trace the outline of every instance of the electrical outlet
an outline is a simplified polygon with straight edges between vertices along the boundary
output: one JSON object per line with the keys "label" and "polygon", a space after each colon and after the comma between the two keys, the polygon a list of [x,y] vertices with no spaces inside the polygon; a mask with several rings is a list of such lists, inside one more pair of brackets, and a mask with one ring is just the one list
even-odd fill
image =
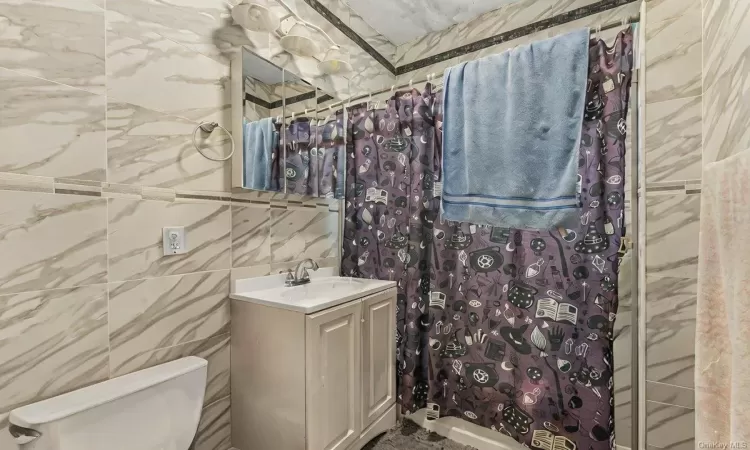
{"label": "electrical outlet", "polygon": [[186,237],[184,227],[165,227],[163,230],[163,252],[164,256],[177,255],[187,253]]}

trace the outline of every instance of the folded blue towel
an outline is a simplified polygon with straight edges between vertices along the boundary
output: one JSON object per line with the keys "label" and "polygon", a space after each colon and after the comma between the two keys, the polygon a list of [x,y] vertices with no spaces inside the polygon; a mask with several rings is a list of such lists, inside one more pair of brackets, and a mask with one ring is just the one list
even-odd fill
{"label": "folded blue towel", "polygon": [[272,190],[272,169],[274,149],[278,142],[277,134],[272,118],[266,118],[258,121],[250,122],[244,121],[243,132],[243,153],[244,157],[243,186],[248,189],[263,190]]}
{"label": "folded blue towel", "polygon": [[588,52],[589,30],[583,29],[565,35],[519,47],[501,54],[461,64],[445,71],[443,138],[443,174],[442,214],[444,219],[505,227],[543,229],[576,224],[578,220],[578,202],[576,190],[578,151],[582,127],[588,71]]}

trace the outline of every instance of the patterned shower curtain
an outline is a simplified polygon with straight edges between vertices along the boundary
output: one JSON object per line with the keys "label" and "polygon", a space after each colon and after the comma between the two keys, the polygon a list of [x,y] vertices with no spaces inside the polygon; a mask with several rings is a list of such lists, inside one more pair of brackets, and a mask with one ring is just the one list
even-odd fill
{"label": "patterned shower curtain", "polygon": [[614,448],[613,327],[618,307],[619,248],[624,231],[624,195],[626,122],[632,62],[633,38],[630,30],[621,32],[611,48],[601,41],[591,41],[587,99],[579,161],[579,187],[582,204],[581,227],[546,231],[519,230],[444,221],[439,216],[441,98],[430,90],[397,93],[384,110],[369,111],[364,106],[351,109],[347,145],[346,199],[342,275],[393,280],[398,284],[397,331],[399,400],[405,412],[425,407],[438,416],[457,416],[505,434],[535,449],[575,449],[594,450]]}

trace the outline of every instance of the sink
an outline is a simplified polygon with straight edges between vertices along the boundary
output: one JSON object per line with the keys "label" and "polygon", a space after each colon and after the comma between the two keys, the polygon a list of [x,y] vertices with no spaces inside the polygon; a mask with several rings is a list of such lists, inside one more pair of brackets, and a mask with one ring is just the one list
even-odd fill
{"label": "sink", "polygon": [[332,271],[327,272],[322,269],[316,272],[310,272],[311,283],[293,287],[284,286],[285,274],[271,276],[238,280],[233,284],[233,293],[229,295],[232,299],[310,314],[397,286],[395,282],[389,281],[332,276]]}

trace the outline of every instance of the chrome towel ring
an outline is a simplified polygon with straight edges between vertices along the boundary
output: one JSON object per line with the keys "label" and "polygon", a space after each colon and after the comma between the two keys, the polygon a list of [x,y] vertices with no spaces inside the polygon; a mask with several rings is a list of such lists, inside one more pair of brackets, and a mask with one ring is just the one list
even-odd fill
{"label": "chrome towel ring", "polygon": [[[202,156],[210,160],[220,162],[229,160],[233,156],[235,149],[235,143],[231,133],[224,127],[215,122],[201,122],[195,129],[193,133],[192,140],[195,148]],[[210,134],[217,128],[222,129],[229,137],[231,144],[231,151],[225,158],[214,158],[204,153],[196,142],[196,134],[200,128],[200,130],[206,133]]]}

